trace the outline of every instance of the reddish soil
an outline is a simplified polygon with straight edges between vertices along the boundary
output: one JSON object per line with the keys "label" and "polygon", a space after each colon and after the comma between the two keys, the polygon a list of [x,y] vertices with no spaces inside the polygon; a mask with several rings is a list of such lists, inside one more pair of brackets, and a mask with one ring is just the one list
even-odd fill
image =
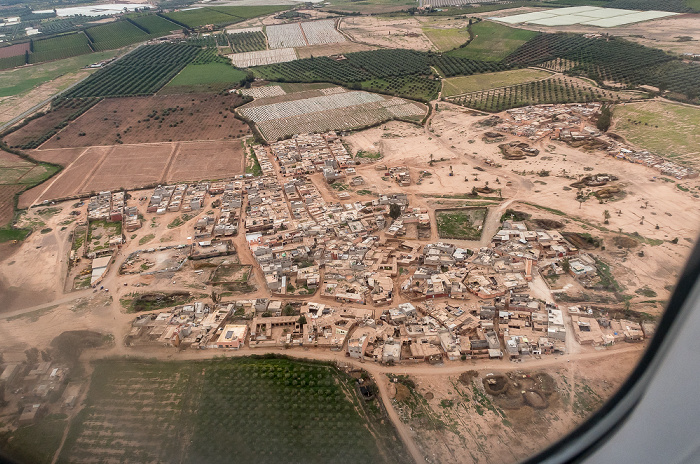
{"label": "reddish soil", "polygon": [[19,206],[25,208],[36,202],[66,198],[98,191],[122,188],[131,189],[141,188],[155,184],[162,183],[228,178],[244,173],[244,153],[241,141],[237,139],[229,141],[180,142],[132,145],[116,145],[104,147],[92,147],[84,149],[67,149],[33,150],[29,154],[37,160],[53,162],[65,166],[64,170],[48,181],[27,191],[20,197]]}
{"label": "reddish soil", "polygon": [[18,147],[39,137],[48,132],[61,123],[70,115],[76,111],[74,108],[66,106],[50,111],[45,115],[31,121],[25,126],[7,135],[4,140],[7,145],[11,147]]}
{"label": "reddish soil", "polygon": [[245,158],[241,142],[237,140],[230,141],[216,141],[204,143],[198,142],[181,143],[166,178],[166,182],[185,181],[195,181],[207,179],[231,177],[243,173],[245,169]]}
{"label": "reddish soil", "polygon": [[25,54],[25,52],[29,50],[30,46],[29,42],[26,43],[18,44],[0,48],[0,58],[4,58],[21,55]]}
{"label": "reddish soil", "polygon": [[13,216],[14,211],[13,208],[13,198],[16,193],[22,190],[26,186],[15,184],[11,184],[9,185],[0,185],[0,227],[1,227],[7,224]]}
{"label": "reddish soil", "polygon": [[58,149],[46,150],[42,149],[38,150],[31,150],[25,151],[34,159],[38,161],[54,163],[66,167],[88,149],[83,147],[78,148]]}
{"label": "reddish soil", "polygon": [[241,97],[237,95],[198,94],[144,97],[112,98],[103,100],[70,124],[55,136],[44,144],[42,148],[57,148],[113,145],[120,142],[125,144],[203,140],[220,140],[240,137],[250,133],[248,125],[235,118],[230,109],[241,104]]}

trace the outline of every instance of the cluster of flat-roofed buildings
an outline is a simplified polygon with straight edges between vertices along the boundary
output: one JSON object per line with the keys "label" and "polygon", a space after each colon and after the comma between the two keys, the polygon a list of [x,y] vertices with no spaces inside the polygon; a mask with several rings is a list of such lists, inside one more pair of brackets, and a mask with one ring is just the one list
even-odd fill
{"label": "cluster of flat-roofed buildings", "polygon": [[592,118],[601,111],[601,103],[580,103],[578,104],[554,104],[530,106],[510,109],[506,112],[511,119],[496,125],[495,129],[499,131],[522,137],[527,137],[532,140],[538,140],[548,137],[555,139],[570,140],[580,140],[590,137],[596,137],[600,135]]}
{"label": "cluster of flat-roofed buildings", "polygon": [[126,201],[126,192],[122,191],[113,192],[109,191],[103,191],[90,197],[87,208],[87,217],[89,221],[98,220],[102,220],[110,222],[121,222],[124,216],[124,212]]}
{"label": "cluster of flat-roofed buildings", "polygon": [[596,127],[592,118],[600,112],[601,103],[592,103],[539,105],[510,109],[506,111],[511,120],[503,121],[495,126],[496,130],[523,137],[527,137],[533,140],[539,140],[545,137],[567,141],[581,140],[595,138],[606,146],[608,154],[615,158],[651,167],[657,170],[661,173],[678,179],[695,178],[700,174],[697,170],[690,167],[684,166],[646,150],[638,150],[625,143],[601,133]]}
{"label": "cluster of flat-roofed buildings", "polygon": [[148,213],[164,214],[168,212],[183,212],[198,211],[202,208],[206,195],[210,187],[210,182],[202,182],[190,185],[184,183],[175,185],[157,186],[153,191],[150,197],[147,209]]}
{"label": "cluster of flat-roofed buildings", "polygon": [[608,151],[609,156],[619,159],[653,168],[659,171],[663,175],[671,176],[677,179],[693,178],[697,178],[700,174],[696,169],[681,165],[645,150],[637,150],[631,147],[616,141],[611,141]]}
{"label": "cluster of flat-roofed buildings", "polygon": [[271,144],[271,152],[279,165],[281,175],[285,177],[292,176],[298,176],[322,172],[327,180],[332,180],[346,176],[346,168],[352,168],[348,175],[354,174],[354,162],[341,140],[334,131],[321,134],[300,134],[288,139]]}
{"label": "cluster of flat-roofed buildings", "polygon": [[71,408],[75,405],[79,388],[67,388],[69,368],[62,364],[43,360],[37,362],[21,363],[7,363],[3,366],[0,362],[0,398],[9,398],[10,394],[21,395],[19,425],[24,426],[29,425],[47,414],[52,403],[57,403],[66,408]]}
{"label": "cluster of flat-roofed buildings", "polygon": [[[395,203],[405,210],[404,219],[408,221],[415,213],[407,210],[408,201],[405,194],[385,195],[368,202],[328,202],[305,174],[325,172],[330,164],[345,176],[353,173],[352,161],[342,143],[335,133],[299,135],[291,139],[272,144],[269,148],[262,146],[252,147],[262,170],[262,176],[246,181],[245,189],[249,205],[245,222],[246,238],[252,252],[265,274],[267,287],[272,293],[281,294],[307,293],[323,287],[320,294],[340,302],[385,304],[391,302],[393,289],[388,271],[395,270],[390,256],[380,255],[383,248],[372,234],[385,228],[389,217],[390,205]],[[321,283],[318,265],[327,265],[327,278]],[[364,262],[366,254],[373,256],[378,250],[380,259]],[[348,265],[332,265],[327,262],[348,260]],[[272,160],[280,165],[280,177],[275,171]]]}
{"label": "cluster of flat-roofed buildings", "polygon": [[[540,268],[568,260],[572,268],[580,261],[595,270],[595,260],[588,260],[556,230],[529,230],[523,222],[505,221],[489,245],[473,252],[449,243],[431,243],[391,240],[381,242],[378,237],[370,235],[346,248],[320,247],[305,249],[289,257],[273,254],[273,248],[253,247],[258,252],[265,251],[267,258],[257,254],[266,273],[270,272],[270,263],[280,261],[278,270],[298,285],[302,274],[304,285],[316,298],[312,301],[279,300],[264,298],[234,301],[211,307],[200,302],[136,320],[132,335],[167,344],[226,349],[295,346],[313,347],[341,351],[354,358],[385,363],[492,358],[517,359],[566,352],[567,335],[582,345],[606,345],[643,340],[654,327],[625,320],[594,319],[590,313],[571,306],[568,312],[551,303],[534,298],[530,293],[529,283]],[[393,279],[400,275],[398,268],[412,268],[400,288],[405,303],[393,304]],[[320,280],[320,267],[324,269],[324,279]],[[568,270],[575,278],[577,271]],[[378,310],[372,307],[387,306]]]}
{"label": "cluster of flat-roofed buildings", "polygon": [[[345,173],[351,163],[344,159],[345,148],[335,134],[303,135],[267,146],[251,146],[263,174],[257,177],[246,176],[220,183],[201,183],[191,190],[220,195],[221,217],[238,219],[244,207],[243,224],[247,244],[264,275],[272,299],[236,300],[211,306],[203,303],[188,304],[156,315],[136,318],[131,339],[200,348],[234,349],[279,346],[310,346],[346,352],[350,357],[381,362],[453,360],[471,358],[517,358],[564,352],[568,332],[580,344],[606,344],[643,339],[643,330],[629,321],[588,321],[584,312],[572,323],[556,305],[530,296],[530,282],[543,269],[562,274],[566,260],[569,273],[582,283],[597,276],[596,260],[581,252],[556,230],[530,230],[524,222],[506,220],[487,246],[472,251],[448,242],[428,243],[404,239],[389,232],[394,225],[427,217],[428,213],[410,207],[406,194],[381,195],[369,202],[328,202],[307,175],[325,170],[329,164]],[[203,214],[194,227],[195,241],[214,246],[215,218]],[[159,208],[167,197],[168,206],[178,188],[156,188]],[[393,220],[389,215],[392,204],[398,205],[402,215]],[[275,295],[296,296],[300,299],[275,300]],[[179,191],[183,200],[190,189],[187,185]],[[603,327],[600,337],[586,335],[596,332],[595,327]],[[278,172],[274,164],[287,166]]]}

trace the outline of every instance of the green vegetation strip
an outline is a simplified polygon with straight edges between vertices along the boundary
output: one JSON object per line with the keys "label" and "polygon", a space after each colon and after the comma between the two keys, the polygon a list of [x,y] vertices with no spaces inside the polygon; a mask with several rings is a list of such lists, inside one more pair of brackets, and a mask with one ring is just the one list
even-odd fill
{"label": "green vegetation strip", "polygon": [[467,240],[476,240],[480,239],[483,225],[487,212],[487,208],[470,208],[458,210],[436,210],[436,216],[438,232],[440,238],[458,239]]}
{"label": "green vegetation strip", "polygon": [[500,61],[524,44],[529,40],[538,35],[538,32],[511,27],[488,21],[481,21],[471,26],[474,38],[467,46],[448,52],[448,55],[475,60],[496,61]]}

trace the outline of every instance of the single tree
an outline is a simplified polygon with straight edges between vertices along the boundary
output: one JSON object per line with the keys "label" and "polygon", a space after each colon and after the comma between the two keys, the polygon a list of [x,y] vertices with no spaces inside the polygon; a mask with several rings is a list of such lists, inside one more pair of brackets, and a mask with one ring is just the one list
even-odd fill
{"label": "single tree", "polygon": [[562,261],[562,268],[565,273],[569,273],[571,268],[569,260],[569,258],[564,258]]}
{"label": "single tree", "polygon": [[401,214],[401,210],[400,206],[396,203],[391,203],[390,206],[389,214],[392,219],[397,219]]}

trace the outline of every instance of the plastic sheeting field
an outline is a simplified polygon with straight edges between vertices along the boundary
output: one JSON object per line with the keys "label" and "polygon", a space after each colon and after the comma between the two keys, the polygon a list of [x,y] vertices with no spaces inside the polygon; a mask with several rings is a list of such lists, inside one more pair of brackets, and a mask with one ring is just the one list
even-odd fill
{"label": "plastic sheeting field", "polygon": [[319,45],[346,42],[345,37],[336,30],[334,20],[329,19],[327,20],[315,21],[269,26],[265,29],[268,37],[268,41],[270,49],[277,49],[289,47],[301,47],[309,45]]}
{"label": "plastic sheeting field", "polygon": [[286,62],[296,60],[297,56],[293,48],[283,48],[281,49],[268,50],[240,53],[227,55],[235,66],[241,68],[271,64]]}
{"label": "plastic sheeting field", "polygon": [[489,19],[509,24],[517,24],[526,23],[547,26],[559,26],[579,24],[601,27],[612,27],[671,16],[677,13],[661,11],[642,11],[611,8],[604,8],[589,6],[562,8],[503,17],[493,17]]}
{"label": "plastic sheeting field", "polygon": [[[241,115],[255,123],[266,140],[275,140],[301,132],[319,132],[331,130],[346,130],[366,127],[396,118],[420,118],[426,113],[425,106],[404,99],[379,95],[361,91],[346,91],[339,87],[332,91],[326,89],[319,91],[321,95],[309,96],[309,92],[300,93],[299,98],[267,104],[262,99],[239,109]],[[286,96],[293,99],[292,94]]]}

